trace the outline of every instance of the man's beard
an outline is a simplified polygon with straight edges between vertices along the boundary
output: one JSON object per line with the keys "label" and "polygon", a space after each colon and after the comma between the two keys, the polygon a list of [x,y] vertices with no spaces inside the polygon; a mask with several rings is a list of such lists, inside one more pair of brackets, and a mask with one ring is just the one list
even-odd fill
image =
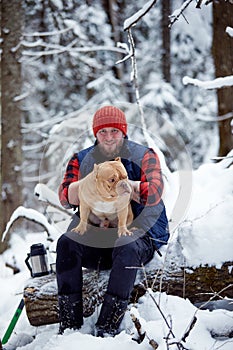
{"label": "man's beard", "polygon": [[122,142],[118,143],[114,149],[112,150],[102,144],[98,144],[99,150],[103,156],[104,155],[106,158],[110,159],[113,159],[120,155],[119,154],[123,145],[124,139],[122,139]]}

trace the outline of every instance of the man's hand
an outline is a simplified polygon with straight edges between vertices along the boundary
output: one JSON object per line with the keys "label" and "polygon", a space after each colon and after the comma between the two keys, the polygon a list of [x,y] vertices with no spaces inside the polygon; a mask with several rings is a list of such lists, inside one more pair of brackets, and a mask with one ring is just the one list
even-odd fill
{"label": "man's hand", "polygon": [[138,203],[140,203],[140,181],[138,181],[128,180],[129,183],[132,189],[131,199],[132,199]]}
{"label": "man's hand", "polygon": [[71,205],[77,205],[75,206],[79,205],[78,189],[79,187],[79,181],[75,181],[77,182],[74,182],[69,185],[68,192],[68,200]]}

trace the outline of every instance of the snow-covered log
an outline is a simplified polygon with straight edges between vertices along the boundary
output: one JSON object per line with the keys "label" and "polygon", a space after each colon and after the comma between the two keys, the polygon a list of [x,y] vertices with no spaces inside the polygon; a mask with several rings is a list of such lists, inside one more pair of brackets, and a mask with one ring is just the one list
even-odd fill
{"label": "snow-covered log", "polygon": [[[155,291],[159,291],[189,299],[194,304],[204,302],[213,299],[219,299],[223,297],[233,298],[233,263],[225,262],[220,269],[213,266],[201,266],[197,268],[174,269],[171,271],[157,271],[153,270],[149,271],[141,271],[138,276],[137,282],[132,293],[130,302],[136,302],[140,296],[144,295],[147,288],[151,288]],[[27,315],[31,325],[36,326],[44,325],[58,322],[58,308],[57,293],[56,274],[52,274],[42,277],[29,279],[24,290],[24,297]],[[84,318],[93,314],[97,306],[101,304],[103,299],[103,295],[106,289],[109,275],[109,271],[103,271],[98,273],[95,271],[84,270],[83,296],[84,302]]]}
{"label": "snow-covered log", "polygon": [[[53,272],[52,274],[36,278],[29,279],[24,289],[24,298],[27,316],[31,325],[36,326],[50,324],[58,322],[58,304],[57,289],[56,276]],[[100,272],[85,270],[83,277],[83,290],[84,312],[84,317],[87,317],[93,314],[97,306],[103,302],[103,295],[106,289],[108,277],[108,272]]]}

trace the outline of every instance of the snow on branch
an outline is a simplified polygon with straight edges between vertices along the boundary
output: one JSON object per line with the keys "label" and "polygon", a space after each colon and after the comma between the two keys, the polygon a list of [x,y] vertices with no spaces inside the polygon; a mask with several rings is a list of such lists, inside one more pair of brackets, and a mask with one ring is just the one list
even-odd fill
{"label": "snow on branch", "polygon": [[[124,31],[128,31],[129,46],[130,44],[129,48],[124,43],[124,49],[126,50],[127,54],[123,59],[117,62],[117,64],[121,63],[129,59],[131,59],[132,70],[131,75],[131,81],[133,81],[135,89],[136,101],[139,108],[141,119],[142,126],[145,137],[146,135],[146,126],[144,114],[140,99],[139,87],[138,82],[137,68],[136,51],[135,44],[131,29],[144,15],[150,11],[150,10],[155,4],[157,0],[150,0],[144,5],[142,9],[141,9],[132,16],[125,20],[124,23]],[[123,44],[119,43],[118,46],[123,48]]]}
{"label": "snow on branch", "polygon": [[87,52],[107,51],[109,51],[121,53],[125,53],[125,51],[120,48],[108,46],[93,46],[87,47],[89,46],[83,47],[74,47],[70,48],[69,45],[68,46],[60,47],[56,49],[52,49],[48,51],[35,51],[37,52],[32,51],[28,51],[24,50],[23,53],[24,56],[37,57],[48,56],[62,53],[67,52],[71,54],[76,54],[80,52],[86,53]]}
{"label": "snow on branch", "polygon": [[34,194],[38,197],[39,200],[44,202],[53,207],[61,211],[70,216],[72,216],[73,215],[61,206],[59,200],[58,201],[58,196],[55,192],[48,188],[48,186],[44,184],[40,183],[38,184],[37,184],[34,190]]}
{"label": "snow on branch", "polygon": [[233,148],[226,156],[222,157],[213,157],[212,160],[221,160],[218,164],[219,167],[223,169],[229,168],[233,163]]}
{"label": "snow on branch", "polygon": [[219,115],[217,116],[211,117],[213,116],[204,116],[198,115],[196,118],[203,121],[210,122],[217,122],[233,118],[233,111],[231,112],[230,112],[220,116]]}
{"label": "snow on branch", "polygon": [[181,15],[185,16],[183,14],[183,13],[185,10],[190,4],[193,0],[186,0],[179,9],[177,9],[169,16],[170,20],[170,25],[169,25],[170,27],[178,20]]}
{"label": "snow on branch", "polygon": [[4,241],[7,234],[12,226],[13,226],[14,222],[20,218],[24,218],[36,223],[37,223],[43,227],[48,234],[49,237],[57,236],[59,232],[58,231],[54,226],[50,224],[44,215],[33,209],[29,209],[22,206],[19,206],[13,213],[10,218],[10,219],[7,224],[5,231],[3,233],[2,237],[2,241]]}
{"label": "snow on branch", "polygon": [[58,30],[50,32],[41,32],[27,33],[23,33],[23,36],[28,37],[46,36],[51,36],[63,34],[70,30],[72,30],[74,27],[74,25],[71,25],[70,27],[60,30]]}
{"label": "snow on branch", "polygon": [[223,77],[220,77],[215,79],[211,81],[200,81],[199,79],[195,79],[185,76],[183,79],[183,84],[186,85],[191,84],[208,90],[209,89],[217,89],[228,86],[233,86],[233,75],[229,76]]}
{"label": "snow on branch", "polygon": [[[176,9],[169,17],[170,19],[170,23],[169,27],[171,27],[177,20],[178,22],[179,17],[182,16],[185,18],[186,22],[188,22],[185,17],[184,14],[184,12],[186,9],[194,0],[186,0],[179,9]],[[197,9],[201,9],[201,6],[203,2],[203,0],[196,0],[196,7]],[[207,5],[213,2],[213,0],[205,0],[205,5]]]}
{"label": "snow on branch", "polygon": [[150,11],[150,10],[157,1],[158,0],[150,0],[144,5],[142,9],[141,9],[133,15],[124,21],[124,31],[128,30],[131,27],[137,23],[146,13]]}
{"label": "snow on branch", "polygon": [[230,36],[233,37],[233,28],[228,26],[226,29],[226,33]]}

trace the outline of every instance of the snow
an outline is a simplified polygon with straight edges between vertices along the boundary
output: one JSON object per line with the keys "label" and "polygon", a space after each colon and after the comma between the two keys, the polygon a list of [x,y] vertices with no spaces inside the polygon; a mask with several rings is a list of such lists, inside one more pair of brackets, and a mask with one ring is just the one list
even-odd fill
{"label": "snow", "polygon": [[3,233],[2,237],[2,241],[4,241],[5,237],[15,221],[21,217],[25,218],[32,221],[37,222],[41,225],[45,227],[45,228],[49,234],[57,236],[58,232],[54,226],[50,224],[45,216],[37,211],[37,210],[26,208],[22,206],[19,206],[13,213],[10,218],[10,219],[7,224],[5,231]]}
{"label": "snow", "polygon": [[36,196],[38,196],[38,199],[46,202],[51,203],[55,206],[60,207],[62,208],[60,202],[56,193],[55,193],[51,190],[45,184],[41,183],[40,183],[38,184],[37,184],[34,191]]}
{"label": "snow", "polygon": [[211,81],[204,81],[206,82],[201,81],[198,79],[193,79],[189,77],[185,76],[183,79],[183,83],[184,85],[191,84],[206,89],[216,89],[221,88],[227,86],[233,86],[233,75],[230,76],[222,77],[220,77],[215,79]]}
{"label": "snow", "polygon": [[[79,348],[85,350],[92,348],[104,350],[121,348],[123,350],[135,349],[135,346],[143,350],[152,349],[148,342],[150,338],[159,344],[159,350],[167,350],[166,338],[169,332],[168,326],[172,326],[172,334],[169,338],[169,349],[177,349],[176,345],[170,344],[181,340],[194,318],[197,317],[197,321],[183,345],[188,349],[196,350],[203,349],[213,349],[232,350],[233,340],[225,337],[215,338],[214,334],[224,335],[230,333],[233,327],[233,311],[219,309],[211,311],[198,309],[189,300],[148,290],[146,294],[140,298],[138,304],[130,305],[122,323],[120,334],[114,337],[98,338],[92,335],[99,310],[85,320],[83,327],[78,331],[66,330],[63,336],[58,335],[58,324],[36,327],[30,325],[24,309],[8,342],[4,347],[8,350],[12,349],[29,350],[46,350],[51,349],[62,350],[67,348],[71,350]],[[169,244],[161,249],[163,257],[156,256],[149,265],[163,266],[172,262],[181,263],[185,260],[187,266],[198,266],[202,264],[216,264],[220,266],[225,261],[232,261],[233,255],[233,237],[232,233],[233,221],[232,215],[233,209],[233,203],[232,192],[233,184],[231,151],[227,158],[218,163],[205,163],[192,173],[193,190],[186,216],[180,220],[178,227],[173,230]],[[12,233],[10,242],[12,246],[0,256],[0,284],[5,287],[0,289],[0,333],[2,338],[21,299],[21,294],[30,276],[24,262],[31,245],[40,242],[51,249],[48,256],[49,263],[54,263],[55,242],[52,246],[47,240],[45,232],[29,233],[22,235],[17,231]],[[20,207],[11,218],[9,226],[16,217],[27,216],[39,221],[52,233],[55,229],[39,212]],[[180,186],[178,173],[169,173],[169,186],[164,199],[167,204],[173,199],[172,203],[176,206],[176,200],[172,197],[177,195]],[[139,319],[146,336],[141,344],[137,344],[132,338],[137,338],[137,333],[130,315],[132,313]],[[45,200],[55,201],[51,191],[46,192],[46,188],[38,185],[36,192],[44,191],[39,195]],[[21,272],[13,276],[11,270],[5,266],[5,262],[14,264],[20,268]],[[169,208],[169,216],[173,215],[174,208]]]}
{"label": "snow", "polygon": [[228,26],[226,29],[226,33],[230,35],[229,36],[233,37],[233,28],[232,28]]}
{"label": "snow", "polygon": [[144,5],[142,9],[141,9],[133,15],[124,21],[124,30],[129,29],[132,25],[136,24],[137,21],[148,12],[148,11],[153,5],[156,1],[154,0],[150,0]]}

